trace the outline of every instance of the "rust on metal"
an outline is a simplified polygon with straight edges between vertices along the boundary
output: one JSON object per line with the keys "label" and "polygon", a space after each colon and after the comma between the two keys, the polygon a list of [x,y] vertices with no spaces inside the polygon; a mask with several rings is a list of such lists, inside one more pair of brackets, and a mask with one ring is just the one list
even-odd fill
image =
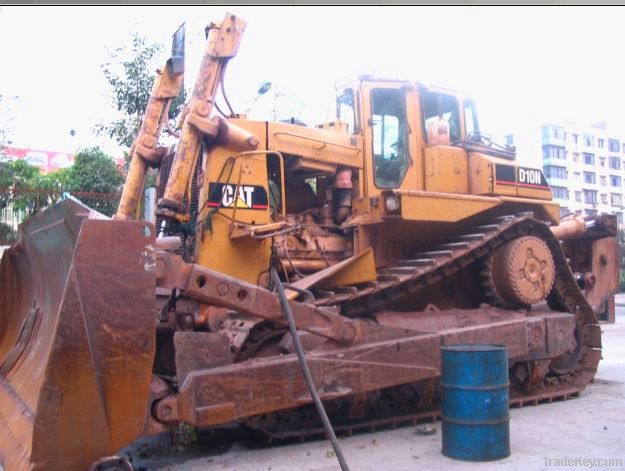
{"label": "rust on metal", "polygon": [[[0,340],[0,400],[2,404],[0,418],[0,451],[7,469],[85,469],[97,458],[110,455],[142,433],[154,352],[154,226],[141,222],[110,221],[73,200],[67,200],[28,220],[21,228],[23,249],[13,248],[3,255],[0,297],[2,333]],[[146,228],[150,229],[151,235],[143,235]]]}

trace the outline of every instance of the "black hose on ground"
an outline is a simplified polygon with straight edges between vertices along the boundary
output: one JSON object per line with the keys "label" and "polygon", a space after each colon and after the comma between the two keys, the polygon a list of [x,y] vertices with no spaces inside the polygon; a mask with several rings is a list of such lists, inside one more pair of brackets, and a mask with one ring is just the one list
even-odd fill
{"label": "black hose on ground", "polygon": [[281,281],[276,271],[273,267],[271,270],[271,277],[276,288],[282,309],[287,321],[302,371],[309,391],[312,397],[318,413],[322,420],[327,436],[331,442],[342,471],[349,471],[349,469],[331,424],[319,397],[306,361],[304,352],[299,338],[297,332],[291,309]]}

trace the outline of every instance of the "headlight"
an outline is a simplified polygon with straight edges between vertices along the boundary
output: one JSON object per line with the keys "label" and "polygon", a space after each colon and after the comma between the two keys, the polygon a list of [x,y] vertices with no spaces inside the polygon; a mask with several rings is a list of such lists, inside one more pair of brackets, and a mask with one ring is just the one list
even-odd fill
{"label": "headlight", "polygon": [[400,208],[400,202],[398,197],[394,195],[390,195],[392,196],[387,196],[385,199],[385,203],[387,211],[391,213],[398,212]]}

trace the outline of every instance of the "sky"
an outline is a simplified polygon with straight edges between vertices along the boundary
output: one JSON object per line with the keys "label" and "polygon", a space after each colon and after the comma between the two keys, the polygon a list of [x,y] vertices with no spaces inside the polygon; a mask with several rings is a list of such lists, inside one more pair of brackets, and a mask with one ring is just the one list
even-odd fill
{"label": "sky", "polygon": [[[111,154],[123,152],[108,137],[94,135],[94,124],[113,120],[117,113],[109,98],[110,90],[100,66],[109,60],[109,52],[129,42],[132,31],[166,47],[158,65],[167,58],[173,32],[185,21],[187,34],[185,86],[191,88],[205,47],[204,27],[211,21],[220,22],[229,11],[248,21],[238,55],[229,62],[226,77],[226,92],[236,111],[243,113],[254,101],[259,83],[270,80],[275,88],[293,96],[294,108],[304,110],[298,118],[310,124],[334,119],[334,84],[339,80],[358,73],[370,73],[438,85],[468,93],[477,102],[481,130],[489,132],[501,142],[507,132],[520,136],[519,161],[540,166],[540,147],[523,144],[523,136],[539,136],[541,122],[566,120],[586,124],[605,120],[617,136],[625,136],[625,94],[623,90],[622,30],[625,18],[624,8],[606,7],[369,6],[314,7],[310,6],[98,6],[0,6],[0,95],[4,96],[0,111],[0,123],[9,121],[13,146],[72,152],[79,147],[98,145]],[[255,119],[271,119],[271,92],[255,102],[249,117]]]}

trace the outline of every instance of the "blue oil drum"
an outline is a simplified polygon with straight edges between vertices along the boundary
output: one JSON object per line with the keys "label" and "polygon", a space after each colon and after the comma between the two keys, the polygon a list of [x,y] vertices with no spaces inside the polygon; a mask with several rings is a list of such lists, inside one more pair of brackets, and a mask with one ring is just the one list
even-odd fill
{"label": "blue oil drum", "polygon": [[442,371],[441,377],[442,397],[442,453],[447,457],[468,461],[490,461],[504,458],[510,455],[509,420],[509,388],[507,347],[498,345],[469,344],[465,345],[450,345],[441,347]]}

